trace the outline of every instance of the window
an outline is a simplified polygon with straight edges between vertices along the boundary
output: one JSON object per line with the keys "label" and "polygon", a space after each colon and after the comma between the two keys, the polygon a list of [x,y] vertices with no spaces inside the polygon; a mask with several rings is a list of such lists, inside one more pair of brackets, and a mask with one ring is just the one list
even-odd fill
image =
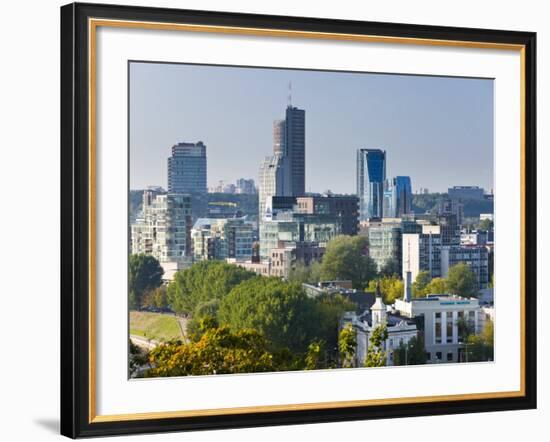
{"label": "window", "polygon": [[437,344],[441,344],[442,342],[442,338],[441,317],[441,313],[436,311],[435,316],[435,343]]}
{"label": "window", "polygon": [[446,342],[448,343],[452,343],[453,341],[453,317],[452,312],[446,312]]}
{"label": "window", "polygon": [[448,362],[452,362],[453,360],[453,354],[452,352],[448,352],[447,355],[447,360]]}
{"label": "window", "polygon": [[436,358],[438,361],[442,360],[442,352],[436,352]]}

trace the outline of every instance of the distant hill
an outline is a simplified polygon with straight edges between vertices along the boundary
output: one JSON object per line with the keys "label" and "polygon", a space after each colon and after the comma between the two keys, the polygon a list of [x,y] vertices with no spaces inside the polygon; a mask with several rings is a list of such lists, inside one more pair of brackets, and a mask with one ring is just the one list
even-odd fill
{"label": "distant hill", "polygon": [[[413,194],[413,203],[412,201],[413,211],[417,214],[423,214],[428,211],[432,213],[437,210],[439,199],[448,198],[448,193],[429,193],[427,194]],[[464,204],[464,216],[470,218],[478,218],[481,213],[493,213],[494,207],[494,202],[489,200],[480,200],[468,199],[461,202]]]}

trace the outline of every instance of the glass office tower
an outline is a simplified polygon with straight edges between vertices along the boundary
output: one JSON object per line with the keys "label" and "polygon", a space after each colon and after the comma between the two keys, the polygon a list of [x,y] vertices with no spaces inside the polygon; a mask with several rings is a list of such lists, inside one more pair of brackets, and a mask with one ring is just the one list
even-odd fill
{"label": "glass office tower", "polygon": [[357,195],[359,199],[359,216],[361,222],[372,218],[383,218],[383,207],[384,185],[386,178],[386,152],[379,149],[358,149],[357,154]]}

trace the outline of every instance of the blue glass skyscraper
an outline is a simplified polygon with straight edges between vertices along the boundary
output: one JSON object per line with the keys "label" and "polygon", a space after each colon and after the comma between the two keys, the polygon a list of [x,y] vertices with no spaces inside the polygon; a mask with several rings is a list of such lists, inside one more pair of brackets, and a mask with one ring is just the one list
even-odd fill
{"label": "blue glass skyscraper", "polygon": [[384,188],[383,216],[387,218],[400,218],[404,215],[412,213],[412,189],[410,176],[398,176],[391,179],[386,180]]}
{"label": "blue glass skyscraper", "polygon": [[357,195],[359,198],[359,218],[361,222],[372,218],[382,218],[383,214],[383,205],[384,185],[386,178],[386,152],[379,149],[357,149]]}

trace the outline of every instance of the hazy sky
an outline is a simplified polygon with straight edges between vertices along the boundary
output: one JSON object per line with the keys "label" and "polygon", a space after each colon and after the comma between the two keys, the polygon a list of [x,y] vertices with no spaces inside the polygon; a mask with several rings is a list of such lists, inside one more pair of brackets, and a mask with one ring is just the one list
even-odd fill
{"label": "hazy sky", "polygon": [[444,191],[452,185],[479,185],[488,190],[493,188],[493,80],[269,69],[142,63],[130,63],[130,187],[137,190],[151,184],[167,187],[167,161],[172,145],[182,141],[191,142],[202,140],[207,146],[208,170],[208,185],[212,186],[220,180],[233,182],[240,177],[257,179],[259,165],[262,159],[273,152],[272,131],[273,120],[283,118],[288,101],[288,83],[292,82],[292,105],[306,110],[306,191],[322,192],[328,189],[340,193],[355,193],[356,152],[357,148],[381,148],[387,151],[387,176],[410,175],[414,192],[421,187],[434,191]]}

